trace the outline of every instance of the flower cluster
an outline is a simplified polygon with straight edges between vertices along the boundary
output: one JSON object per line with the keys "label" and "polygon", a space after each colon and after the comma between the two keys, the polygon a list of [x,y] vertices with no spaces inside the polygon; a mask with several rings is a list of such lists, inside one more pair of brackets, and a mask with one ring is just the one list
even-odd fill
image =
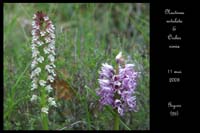
{"label": "flower cluster", "polygon": [[[38,90],[38,89],[38,88],[47,90],[45,92],[49,93],[52,92],[53,88],[51,87],[50,83],[54,82],[54,79],[56,75],[54,70],[56,66],[55,65],[54,63],[55,59],[55,34],[54,32],[55,28],[54,26],[47,15],[41,12],[37,12],[33,17],[32,28],[32,44],[31,46],[32,50],[32,54],[31,75],[32,83],[31,90],[33,91],[37,90],[39,91],[37,92],[41,93],[45,91]],[[56,106],[55,100],[51,97],[50,97],[45,101],[48,101],[48,105],[52,106]],[[40,97],[34,94],[35,95],[32,95],[31,101],[41,100]],[[48,115],[48,107],[42,107],[41,112],[47,113]]]}
{"label": "flower cluster", "polygon": [[129,111],[135,111],[136,107],[136,100],[135,91],[137,83],[138,71],[137,73],[134,69],[134,65],[132,64],[125,64],[121,52],[116,56],[117,68],[118,69],[115,69],[110,65],[106,63],[102,65],[101,70],[99,73],[99,81],[100,87],[97,91],[97,95],[101,96],[100,101],[101,105],[110,105],[115,109],[116,109],[121,116],[126,112]]}

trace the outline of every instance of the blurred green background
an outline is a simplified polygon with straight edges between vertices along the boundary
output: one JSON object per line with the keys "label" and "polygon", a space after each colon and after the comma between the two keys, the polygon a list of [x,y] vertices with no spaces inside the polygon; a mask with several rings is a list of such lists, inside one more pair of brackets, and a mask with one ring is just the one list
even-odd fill
{"label": "blurred green background", "polygon": [[135,63],[137,71],[141,72],[138,82],[137,91],[137,98],[138,112],[130,112],[121,118],[120,130],[149,130],[149,116],[150,118],[149,103],[149,4],[142,3],[137,3],[115,4],[111,3],[107,4],[58,4],[54,3],[50,4],[44,4],[42,3],[36,4],[5,3],[4,8],[4,81],[4,129],[7,130],[11,129],[16,130],[36,130],[41,129],[41,126],[38,108],[30,102],[31,90],[30,70],[31,56],[31,26],[33,14],[38,11],[42,11],[47,14],[52,21],[56,28],[56,70],[59,80],[65,81],[69,93],[76,92],[67,99],[58,99],[59,108],[50,110],[49,115],[49,125],[51,130],[111,130],[113,126],[113,121],[112,114],[109,109],[99,110],[98,98],[95,93],[98,86],[98,71],[100,70],[101,64],[106,62],[114,66],[115,60],[115,56],[121,51],[130,63]]}

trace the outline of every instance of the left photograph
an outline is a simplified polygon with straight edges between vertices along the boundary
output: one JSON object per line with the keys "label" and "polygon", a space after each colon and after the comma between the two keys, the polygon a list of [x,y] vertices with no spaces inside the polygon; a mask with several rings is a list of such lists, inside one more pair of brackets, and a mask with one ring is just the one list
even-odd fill
{"label": "left photograph", "polygon": [[83,4],[75,3],[62,4],[54,3],[4,3],[3,6],[3,37],[3,66],[3,85],[3,125],[4,130],[150,130],[150,100],[149,93],[150,89],[149,81],[150,61],[149,24],[149,3],[127,3],[121,4],[107,3],[87,3]]}

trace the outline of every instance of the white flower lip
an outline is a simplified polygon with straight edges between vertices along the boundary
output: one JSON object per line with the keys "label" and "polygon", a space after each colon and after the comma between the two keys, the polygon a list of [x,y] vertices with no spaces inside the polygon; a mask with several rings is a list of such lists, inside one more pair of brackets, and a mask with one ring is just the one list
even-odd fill
{"label": "white flower lip", "polygon": [[42,107],[41,112],[48,114],[48,110],[50,110],[46,107]]}
{"label": "white flower lip", "polygon": [[48,21],[49,19],[48,15],[47,17],[46,15],[44,18],[45,21]]}
{"label": "white flower lip", "polygon": [[47,80],[48,80],[52,83],[54,81],[54,77],[50,75],[49,74]]}
{"label": "white flower lip", "polygon": [[117,81],[113,83],[115,84],[113,85],[119,86],[122,84],[118,81]]}
{"label": "white flower lip", "polygon": [[38,67],[33,71],[33,74],[39,76],[40,72],[41,74],[41,69],[42,68]]}
{"label": "white flower lip", "polygon": [[46,85],[46,81],[42,80],[39,81],[40,86],[45,86]]}
{"label": "white flower lip", "polygon": [[46,32],[44,31],[40,31],[40,34],[42,37],[45,36]]}
{"label": "white flower lip", "polygon": [[31,100],[31,102],[36,101],[38,97],[37,95],[32,95]]}
{"label": "white flower lip", "polygon": [[50,52],[49,48],[45,47],[44,48],[43,50],[45,54],[49,54]]}
{"label": "white flower lip", "polygon": [[32,52],[32,56],[33,58],[38,56],[40,53],[38,50],[35,50]]}
{"label": "white flower lip", "polygon": [[31,90],[33,90],[37,89],[38,85],[35,83],[34,83],[30,86],[32,87]]}
{"label": "white flower lip", "polygon": [[43,56],[39,56],[41,57],[37,58],[37,60],[40,64],[41,63],[44,61],[44,57]]}
{"label": "white flower lip", "polygon": [[52,106],[57,107],[56,103],[54,99],[55,98],[50,97],[49,96],[48,101],[51,107]]}
{"label": "white flower lip", "polygon": [[44,88],[46,89],[48,93],[52,92],[53,88],[52,89],[51,85],[48,85]]}
{"label": "white flower lip", "polygon": [[51,53],[48,57],[51,62],[54,62],[55,60],[55,58]]}

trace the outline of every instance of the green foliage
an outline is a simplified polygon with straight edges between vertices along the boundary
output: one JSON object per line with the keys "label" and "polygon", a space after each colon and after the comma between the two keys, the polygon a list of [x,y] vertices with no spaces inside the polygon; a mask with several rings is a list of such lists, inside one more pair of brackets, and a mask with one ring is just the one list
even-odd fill
{"label": "green foliage", "polygon": [[[75,130],[79,129],[86,130],[109,130],[113,129],[113,112],[108,106],[102,110],[99,109],[98,98],[95,92],[98,87],[98,71],[100,70],[101,64],[106,62],[110,64],[114,64],[115,58],[119,51],[122,51],[129,61],[135,64],[137,70],[141,72],[140,75],[137,88],[137,96],[138,112],[133,112],[127,113],[124,117],[120,117],[120,130],[149,130],[149,105],[149,17],[149,4],[85,4],[27,4],[6,3],[4,6],[4,91],[4,130],[12,129],[17,130],[34,130],[41,129],[41,125],[36,106],[30,102],[31,90],[30,70],[31,54],[31,26],[33,14],[37,11],[41,11],[46,12],[55,25],[56,29],[56,70],[59,78],[64,79],[76,94],[69,100],[58,100],[58,108],[49,110],[49,126],[51,130]],[[62,73],[64,69],[67,73]]]}

